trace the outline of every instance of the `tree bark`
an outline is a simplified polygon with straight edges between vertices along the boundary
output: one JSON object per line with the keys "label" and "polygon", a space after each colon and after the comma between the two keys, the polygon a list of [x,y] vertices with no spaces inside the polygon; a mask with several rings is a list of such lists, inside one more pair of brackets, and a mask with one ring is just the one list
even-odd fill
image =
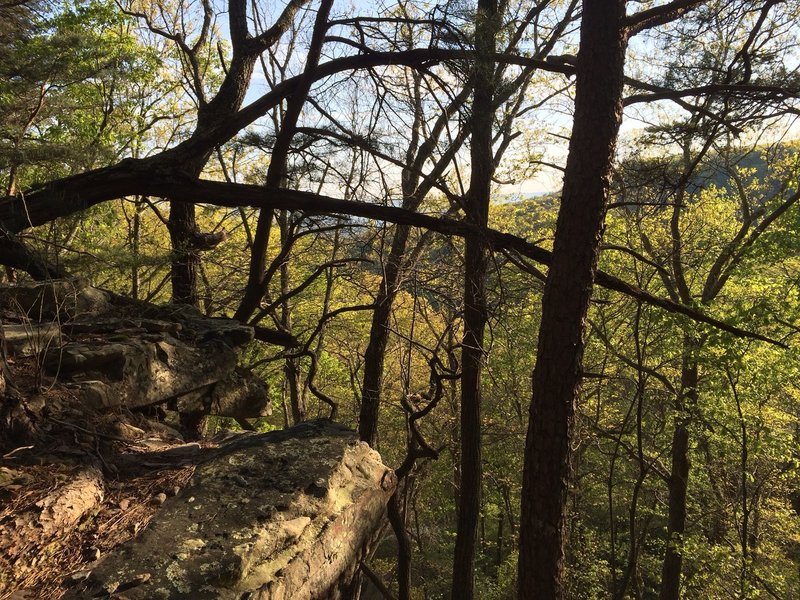
{"label": "tree bark", "polygon": [[[306,0],[295,0],[284,8],[284,12],[265,37],[255,38],[248,33],[247,4],[244,0],[233,0],[228,3],[229,27],[232,55],[223,80],[212,99],[206,103],[201,87],[197,89],[198,99],[197,126],[188,140],[171,151],[167,151],[158,156],[168,164],[177,165],[194,178],[198,178],[215,148],[221,145],[221,140],[205,144],[196,142],[212,137],[222,124],[231,120],[243,104],[256,62],[260,52],[273,43],[289,27],[295,13]],[[201,242],[202,236],[197,227],[194,206],[170,200],[169,228],[173,253],[171,269],[172,299],[174,303],[198,304],[197,279],[200,258]],[[196,61],[197,53],[202,51],[207,41],[198,41],[198,46],[184,51],[194,55],[187,57],[192,63]]]}
{"label": "tree bark", "polygon": [[175,201],[171,201],[168,225],[172,248],[171,278],[172,286],[172,302],[198,306],[197,279],[197,272],[199,264],[199,255],[194,246],[194,239],[198,230],[196,222],[194,205],[189,205]]}
{"label": "tree bark", "polygon": [[404,491],[398,488],[388,501],[387,510],[389,520],[396,537],[398,546],[397,555],[397,563],[398,600],[411,600],[411,571],[412,553],[410,540],[406,530],[405,515],[405,506],[401,506],[400,494]]}
{"label": "tree bark", "polygon": [[686,522],[686,504],[690,464],[688,456],[689,446],[689,424],[690,420],[689,409],[697,403],[698,395],[698,362],[696,356],[698,345],[691,337],[685,336],[683,344],[684,354],[682,363],[681,382],[681,393],[676,407],[679,413],[676,418],[671,450],[671,468],[668,486],[668,520],[667,543],[662,569],[660,600],[680,600],[680,584],[682,565],[683,544]]}
{"label": "tree bark", "polygon": [[623,75],[627,35],[624,26],[624,2],[620,0],[584,0],[580,45],[577,59],[575,113],[551,264],[544,291],[536,365],[533,376],[533,393],[525,449],[521,517],[518,598],[564,599],[564,540],[576,403],[580,380],[586,316],[595,274],[609,191],[611,170],[622,112]]}
{"label": "tree bark", "polygon": [[407,225],[398,225],[395,230],[390,252],[376,300],[371,322],[370,335],[364,358],[364,371],[361,406],[359,420],[359,437],[375,448],[377,440],[379,407],[386,347],[388,342],[391,311],[400,281],[402,265],[411,228]]}
{"label": "tree bark", "polygon": [[460,447],[461,469],[457,519],[457,532],[454,552],[452,596],[454,600],[471,600],[474,596],[474,560],[480,505],[482,472],[481,459],[481,374],[484,357],[484,333],[488,317],[485,286],[490,248],[484,231],[488,224],[489,202],[494,168],[492,147],[495,75],[495,63],[491,58],[495,49],[495,39],[498,27],[498,9],[496,0],[479,0],[476,16],[476,58],[471,121],[471,172],[470,187],[466,195],[466,218],[478,228],[478,235],[465,237],[464,288],[464,333],[461,358]]}
{"label": "tree bark", "polygon": [[[301,379],[301,369],[300,358],[286,358],[284,364],[284,384],[288,392],[293,424],[299,424],[307,419],[307,407],[305,394]],[[287,332],[292,333],[292,306],[289,300],[291,272],[288,258],[280,264],[280,294],[283,299],[280,308],[280,316],[282,329]],[[290,216],[288,211],[281,211],[278,218],[282,246],[289,247],[293,244],[290,222]]]}
{"label": "tree bark", "polygon": [[[188,176],[185,171],[148,159],[123,161],[115,166],[52,182],[25,197],[25,202],[19,197],[0,199],[0,224],[13,234],[109,200],[137,194],[142,195],[168,197],[192,204],[200,203],[237,208],[244,206],[302,211],[314,214],[349,215],[425,228],[443,235],[463,237],[480,234],[480,230],[468,222],[416,213],[402,208],[340,199],[314,193],[284,189],[266,190],[261,186],[196,179]],[[705,323],[739,337],[760,340],[785,348],[783,343],[763,335],[728,324],[677,301],[656,296],[603,271],[597,270],[595,280],[598,285],[671,312],[685,315],[694,321]],[[492,248],[513,250],[541,265],[552,264],[552,252],[516,236],[487,228],[482,231]],[[5,253],[0,253],[0,263],[8,264]],[[52,203],[54,197],[63,198],[63,202]],[[4,243],[0,231],[0,246]]]}

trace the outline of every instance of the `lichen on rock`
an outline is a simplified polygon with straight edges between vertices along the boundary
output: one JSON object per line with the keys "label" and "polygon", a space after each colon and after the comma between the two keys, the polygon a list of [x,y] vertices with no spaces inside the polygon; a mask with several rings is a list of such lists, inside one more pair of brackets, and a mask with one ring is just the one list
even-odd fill
{"label": "lichen on rock", "polygon": [[380,456],[351,431],[326,421],[314,421],[273,433],[236,435],[216,449],[207,449],[189,485],[178,496],[168,499],[144,533],[102,560],[93,571],[86,587],[73,590],[73,598],[89,595],[135,599],[175,598],[210,599],[241,598],[245,592],[248,598],[267,600],[313,600],[338,597],[338,590],[350,581],[364,552],[383,521],[386,503],[395,487],[394,473],[383,465]]}
{"label": "lichen on rock", "polygon": [[271,405],[266,383],[246,369],[237,365],[237,349],[253,340],[253,328],[230,319],[206,317],[193,307],[182,305],[159,306],[122,297],[90,286],[84,280],[55,280],[49,282],[0,287],[0,308],[6,315],[1,326],[11,355],[17,357],[36,355],[43,376],[66,385],[87,408],[99,410],[121,407],[134,408],[169,402],[182,413],[205,416],[214,415],[244,419],[271,415]]}

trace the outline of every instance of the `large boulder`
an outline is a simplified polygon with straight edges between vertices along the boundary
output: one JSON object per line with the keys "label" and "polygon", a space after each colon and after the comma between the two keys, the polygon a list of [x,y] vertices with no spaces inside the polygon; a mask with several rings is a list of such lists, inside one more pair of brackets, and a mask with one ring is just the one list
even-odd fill
{"label": "large boulder", "polygon": [[314,421],[273,433],[236,435],[216,449],[199,450],[199,465],[190,484],[178,496],[168,499],[143,534],[99,561],[85,585],[72,590],[72,598],[93,597],[140,599],[214,599],[311,600],[336,599],[351,581],[358,565],[384,521],[385,505],[397,485],[393,472],[384,466],[379,455],[349,430],[325,421]]}
{"label": "large boulder", "polygon": [[206,342],[198,346],[189,345],[167,334],[158,334],[156,338],[137,336],[119,336],[111,338],[73,342],[49,350],[45,355],[44,366],[49,375],[58,377],[62,382],[72,382],[88,401],[108,406],[124,405],[130,407],[144,406],[169,400],[199,390],[226,379],[234,373],[237,357],[233,349],[223,342]]}
{"label": "large boulder", "polygon": [[269,415],[273,412],[266,383],[246,369],[241,367],[237,367],[226,378],[222,379],[207,389],[184,395],[176,402],[176,407],[179,412],[186,413],[204,412],[209,414],[240,419],[256,418]]}
{"label": "large boulder", "polygon": [[37,322],[2,324],[2,334],[5,341],[8,354],[13,357],[20,358],[39,355],[51,347],[61,345],[61,329],[57,324],[50,322],[41,323]]}

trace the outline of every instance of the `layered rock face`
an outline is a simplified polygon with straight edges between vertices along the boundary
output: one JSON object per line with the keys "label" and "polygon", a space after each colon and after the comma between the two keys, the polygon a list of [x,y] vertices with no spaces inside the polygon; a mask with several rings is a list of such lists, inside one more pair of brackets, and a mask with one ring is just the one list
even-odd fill
{"label": "layered rock face", "polygon": [[271,411],[266,384],[246,369],[237,368],[237,349],[253,339],[253,328],[225,319],[207,318],[190,306],[159,306],[129,300],[89,286],[79,280],[63,280],[0,289],[0,307],[19,322],[3,321],[4,335],[12,356],[39,355],[44,374],[68,385],[89,409],[99,409],[121,407],[134,408],[167,402],[183,414],[209,414],[243,419],[267,416]]}
{"label": "layered rock face", "polygon": [[326,421],[312,421],[281,431],[262,434],[240,434],[220,444],[218,448],[197,451],[199,465],[189,485],[178,496],[168,499],[143,534],[115,551],[94,567],[86,585],[73,590],[71,598],[94,597],[140,599],[215,599],[308,600],[337,599],[351,581],[364,552],[369,548],[384,517],[386,503],[397,485],[393,472],[384,466],[379,456],[351,431]]}
{"label": "layered rock face", "polygon": [[328,421],[314,421],[271,433],[232,432],[188,444],[177,430],[153,417],[163,412],[128,410],[162,404],[189,416],[222,415],[244,420],[270,413],[266,384],[237,363],[237,349],[253,340],[253,330],[232,320],[206,318],[190,306],[157,306],[125,299],[72,280],[0,289],[0,326],[20,383],[17,404],[33,424],[30,441],[4,449],[0,458],[0,597],[47,598],[209,599],[336,600],[351,585],[362,556],[371,549],[385,522],[385,506],[396,485],[395,475],[355,433]]}

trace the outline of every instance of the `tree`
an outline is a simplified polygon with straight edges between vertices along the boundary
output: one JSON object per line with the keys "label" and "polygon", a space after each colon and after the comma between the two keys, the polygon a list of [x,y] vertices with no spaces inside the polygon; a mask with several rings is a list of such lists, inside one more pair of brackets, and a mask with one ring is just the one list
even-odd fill
{"label": "tree", "polygon": [[[464,280],[464,330],[461,359],[460,451],[461,469],[459,493],[457,534],[453,567],[453,599],[474,597],[474,556],[480,506],[481,480],[481,376],[485,351],[484,337],[488,316],[485,287],[489,261],[488,247],[480,236],[469,237],[465,241]],[[465,198],[465,212],[468,220],[482,230],[488,225],[489,205],[494,166],[492,153],[495,85],[495,64],[490,57],[495,52],[499,15],[496,0],[480,0],[475,17],[475,42],[477,58],[474,64],[470,154],[471,158],[470,185]]]}
{"label": "tree", "polygon": [[518,582],[520,598],[563,598],[563,549],[566,501],[570,475],[570,450],[578,386],[580,382],[584,327],[606,207],[616,139],[622,115],[623,70],[628,34],[625,28],[624,2],[617,0],[585,1],[582,14],[580,50],[577,57],[575,115],[554,244],[553,257],[544,291],[537,358],[533,379],[533,392],[525,450]]}
{"label": "tree", "polygon": [[[133,3],[124,8],[143,27],[142,34],[169,43],[193,107],[190,124],[162,146],[107,159],[106,166],[34,184],[0,201],[2,261],[42,279],[57,271],[31,253],[21,232],[117,198],[131,197],[171,234],[173,301],[198,303],[198,280],[207,290],[204,309],[254,324],[259,340],[279,341],[284,349],[254,356],[254,363],[276,365],[289,371],[289,412],[296,421],[309,416],[303,386],[334,411],[337,404],[314,385],[314,375],[327,357],[321,334],[340,328],[337,351],[353,357],[336,389],[353,393],[361,438],[377,446],[381,397],[406,393],[433,373],[461,374],[461,388],[448,384],[448,396],[464,420],[451,441],[460,497],[452,593],[471,597],[476,539],[486,539],[481,523],[482,378],[486,372],[487,289],[506,283],[488,268],[494,256],[505,270],[514,264],[536,279],[548,266],[525,458],[519,575],[520,595],[563,596],[564,531],[586,315],[594,284],[750,339],[770,339],[699,311],[691,295],[666,297],[596,268],[623,106],[668,100],[709,124],[732,119],[718,104],[759,99],[758,112],[793,109],[794,82],[753,81],[755,41],[740,40],[731,75],[686,79],[674,68],[663,77],[641,81],[625,76],[626,49],[632,36],[661,27],[665,36],[674,34],[674,21],[703,24],[702,1],[678,0],[626,15],[623,0],[585,0],[578,58],[566,54],[574,44],[578,2],[542,2],[524,7],[479,2],[477,15],[451,3],[427,12],[408,3],[387,14],[335,15],[331,3],[290,2],[267,26],[261,6],[235,0],[227,3],[228,42],[216,30],[217,7],[212,3]],[[489,227],[489,199],[500,184],[504,158],[521,142],[516,123],[554,98],[569,101],[575,76],[575,116],[554,247]],[[463,301],[416,284],[414,261],[427,255],[456,264],[464,246]],[[504,504],[503,519],[511,519],[516,492],[506,480],[493,498]],[[383,424],[409,434],[412,409],[384,417]],[[427,310],[436,315],[429,322],[436,352],[425,346],[416,324]],[[760,15],[737,5],[712,8],[723,15],[745,13],[755,27]],[[339,161],[358,156],[359,176],[348,177]],[[344,266],[370,262],[343,286]],[[267,64],[264,87],[251,76],[261,60]],[[427,364],[446,345],[447,368]],[[387,349],[395,345],[408,360],[387,360]],[[462,364],[455,365],[452,349],[461,337]],[[249,173],[236,162],[244,156],[255,157]],[[323,310],[304,308],[306,298],[317,300]],[[391,457],[399,446],[390,442],[380,449]],[[160,214],[163,198],[172,203],[168,217]],[[270,318],[279,332],[263,326]],[[413,366],[422,354],[426,367]],[[201,250],[214,260],[199,261]]]}
{"label": "tree", "polygon": [[[576,64],[575,113],[551,264],[542,302],[542,318],[525,455],[519,571],[519,597],[537,594],[555,598],[563,597],[563,551],[567,493],[570,479],[570,445],[574,430],[575,408],[581,376],[581,358],[584,346],[585,322],[608,199],[615,144],[622,115],[625,50],[630,38],[641,32],[673,21],[701,6],[704,2],[676,1],[626,16],[624,2],[585,2],[581,28],[581,44]],[[675,573],[681,572],[678,564],[668,567],[661,597],[676,597]],[[695,368],[687,362],[683,389],[690,394],[696,389]],[[749,42],[745,42],[744,49],[736,56],[747,63]],[[675,453],[676,467],[682,473],[683,452]],[[682,504],[680,491],[676,489],[675,506]],[[680,433],[676,448],[684,445],[684,436]],[[675,524],[683,519],[679,512],[674,512]],[[730,76],[721,86],[730,85],[733,80]],[[681,91],[674,91],[674,97],[681,97]],[[772,4],[768,2],[763,10],[768,11]]]}

